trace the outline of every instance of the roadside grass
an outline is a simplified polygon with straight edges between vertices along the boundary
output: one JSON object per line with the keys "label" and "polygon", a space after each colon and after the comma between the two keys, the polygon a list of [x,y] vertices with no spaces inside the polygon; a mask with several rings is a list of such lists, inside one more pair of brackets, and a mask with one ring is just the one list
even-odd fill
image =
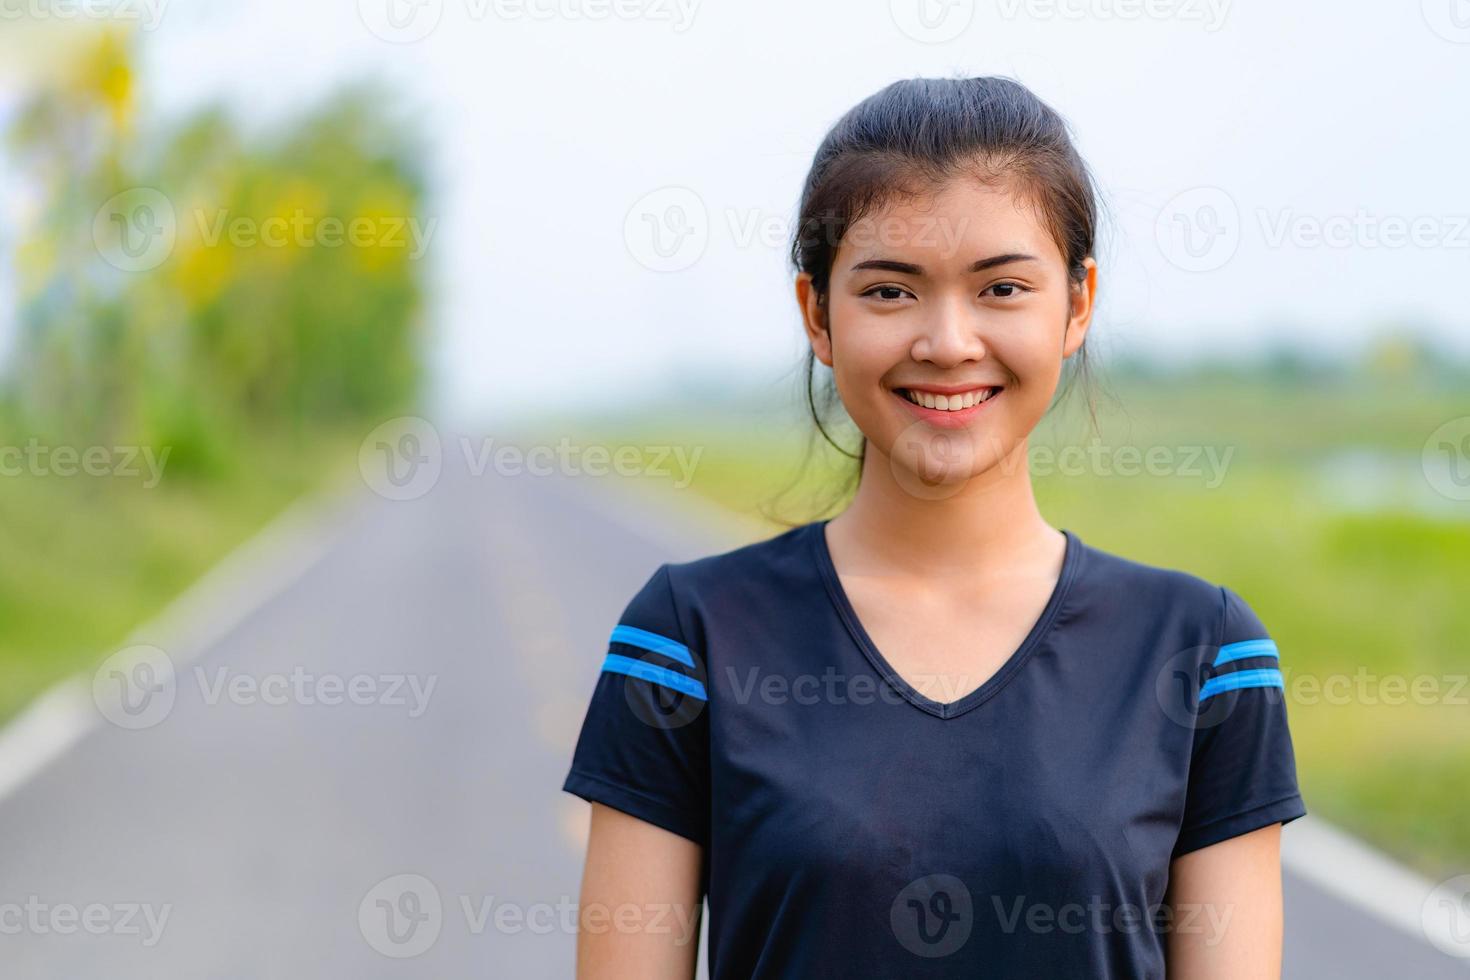
{"label": "roadside grass", "polygon": [[214,459],[215,471],[206,476],[172,471],[166,460],[163,480],[149,489],[143,477],[21,474],[0,477],[0,581],[0,722],[9,718],[50,685],[71,674],[89,669],[116,650],[134,628],[152,617],[231,550],[304,493],[322,484],[342,460],[351,465],[348,439],[321,432],[292,441],[260,439]]}

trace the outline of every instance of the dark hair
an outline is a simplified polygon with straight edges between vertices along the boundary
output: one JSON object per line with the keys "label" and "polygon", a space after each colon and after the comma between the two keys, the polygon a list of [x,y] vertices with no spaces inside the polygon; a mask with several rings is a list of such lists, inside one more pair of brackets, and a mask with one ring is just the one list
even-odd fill
{"label": "dark hair", "polygon": [[[802,192],[790,255],[796,273],[809,272],[825,324],[833,259],[844,234],[856,222],[899,197],[917,196],[955,177],[972,176],[985,183],[1004,181],[1029,197],[1058,245],[1074,284],[1086,279],[1084,260],[1093,254],[1097,224],[1096,196],[1090,171],[1073,146],[1065,121],[1025,86],[1012,79],[988,76],[968,78],[915,78],[896,81],[855,105],[832,126],[817,149]],[[860,477],[867,439],[854,454],[837,445],[822,422],[822,411],[840,403],[834,385],[824,390],[820,408],[814,387],[815,355],[809,349],[805,356],[806,402],[822,438],[844,455],[858,460],[858,469],[840,493],[848,493]],[[1077,351],[1075,373],[1087,378],[1089,371],[1084,349]]]}

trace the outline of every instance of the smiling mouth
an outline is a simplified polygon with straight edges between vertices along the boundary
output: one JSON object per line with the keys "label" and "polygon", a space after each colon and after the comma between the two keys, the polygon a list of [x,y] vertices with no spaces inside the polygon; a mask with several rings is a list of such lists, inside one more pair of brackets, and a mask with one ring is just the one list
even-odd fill
{"label": "smiling mouth", "polygon": [[949,394],[940,394],[922,389],[894,388],[894,393],[917,406],[934,411],[952,413],[961,412],[986,403],[1001,393],[1003,386],[984,386],[961,392]]}

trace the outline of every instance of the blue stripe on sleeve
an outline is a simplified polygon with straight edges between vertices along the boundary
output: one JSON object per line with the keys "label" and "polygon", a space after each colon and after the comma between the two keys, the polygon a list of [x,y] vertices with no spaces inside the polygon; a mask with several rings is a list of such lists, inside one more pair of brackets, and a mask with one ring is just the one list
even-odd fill
{"label": "blue stripe on sleeve", "polygon": [[666,668],[617,654],[608,653],[602,667],[603,671],[620,673],[654,683],[702,700],[708,701],[705,686],[695,679]]}
{"label": "blue stripe on sleeve", "polygon": [[1283,678],[1279,669],[1271,668],[1237,671],[1213,677],[1206,681],[1201,690],[1199,698],[1200,703],[1216,694],[1235,689],[1273,687],[1284,688]]}
{"label": "blue stripe on sleeve", "polygon": [[619,624],[613,628],[609,642],[631,645],[672,658],[689,667],[696,666],[687,645],[659,634],[628,625]]}
{"label": "blue stripe on sleeve", "polygon": [[1213,662],[1216,667],[1238,660],[1253,657],[1267,657],[1279,659],[1278,650],[1274,640],[1267,638],[1235,642],[1222,646]]}

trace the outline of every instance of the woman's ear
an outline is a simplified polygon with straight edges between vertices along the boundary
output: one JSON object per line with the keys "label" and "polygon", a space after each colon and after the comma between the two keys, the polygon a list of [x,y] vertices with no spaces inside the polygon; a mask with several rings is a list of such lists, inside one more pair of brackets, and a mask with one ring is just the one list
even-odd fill
{"label": "woman's ear", "polygon": [[1094,258],[1090,256],[1084,260],[1085,276],[1081,282],[1072,284],[1070,291],[1071,302],[1068,321],[1064,337],[1063,358],[1069,358],[1081,347],[1090,324],[1095,304],[1097,281],[1097,264]]}
{"label": "woman's ear", "polygon": [[827,367],[832,367],[832,350],[830,333],[828,327],[828,307],[814,288],[811,273],[803,272],[796,277],[795,285],[797,302],[802,315],[804,330],[816,358]]}

